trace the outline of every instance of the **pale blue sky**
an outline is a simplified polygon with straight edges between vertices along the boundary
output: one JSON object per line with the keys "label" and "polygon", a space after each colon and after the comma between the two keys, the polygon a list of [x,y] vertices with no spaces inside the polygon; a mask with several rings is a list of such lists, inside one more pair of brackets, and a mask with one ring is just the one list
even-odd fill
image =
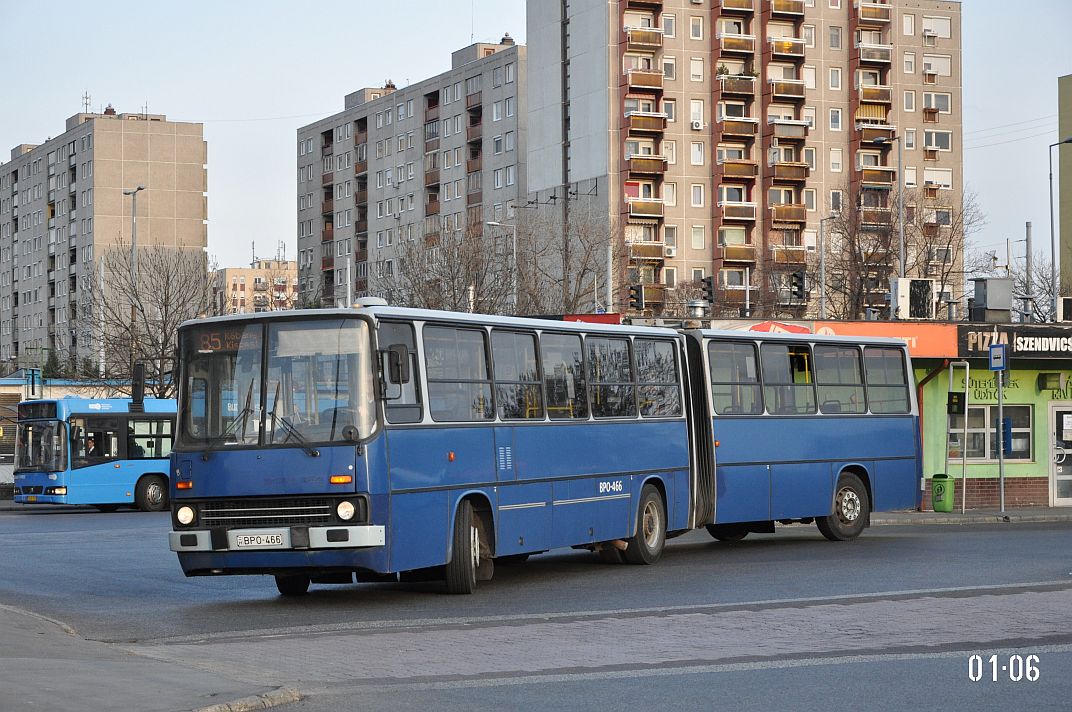
{"label": "pale blue sky", "polygon": [[[448,69],[451,52],[474,41],[497,41],[505,31],[524,43],[525,0],[408,1],[391,4],[326,0],[316,4],[192,0],[181,4],[55,1],[46,17],[36,3],[0,0],[0,65],[5,67],[3,110],[0,114],[0,157],[19,143],[36,143],[63,131],[65,118],[81,110],[81,95],[88,90],[95,111],[110,103],[119,111],[163,113],[174,119],[203,121],[209,146],[209,250],[223,266],[247,263],[255,240],[259,257],[274,255],[278,241],[286,242],[288,258],[295,256],[295,149],[297,127],[341,110],[344,95],[362,86],[377,86],[390,77],[401,87]],[[974,239],[981,247],[1004,249],[1005,238],[1022,239],[1025,221],[1033,221],[1036,250],[1048,250],[1047,145],[1056,139],[1056,77],[1072,72],[1072,56],[1065,32],[1072,26],[1072,4],[1064,0],[1029,0],[1019,10],[1031,13],[1031,21],[1011,23],[1006,1],[967,0],[963,3],[965,172],[967,188],[977,193],[988,224]]]}

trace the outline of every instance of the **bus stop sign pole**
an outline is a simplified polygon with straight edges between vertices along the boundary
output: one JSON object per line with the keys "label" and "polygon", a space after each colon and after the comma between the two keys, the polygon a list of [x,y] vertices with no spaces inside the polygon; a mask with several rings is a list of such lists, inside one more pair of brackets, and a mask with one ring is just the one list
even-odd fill
{"label": "bus stop sign pole", "polygon": [[[949,363],[948,380],[948,393],[945,462],[945,472],[949,473],[949,415],[960,415],[962,419],[963,431],[961,437],[960,451],[962,460],[961,476],[962,514],[966,511],[967,440],[968,432],[967,412],[969,377],[969,361],[957,361]],[[958,368],[964,368],[964,387],[962,392],[953,391],[954,370]]]}
{"label": "bus stop sign pole", "polygon": [[1007,344],[992,344],[989,348],[989,367],[995,374],[998,408],[997,427],[999,474],[999,500],[1001,513],[1005,513],[1005,483],[1004,479],[1005,443],[1005,434],[1003,408],[1003,373],[1007,366]]}

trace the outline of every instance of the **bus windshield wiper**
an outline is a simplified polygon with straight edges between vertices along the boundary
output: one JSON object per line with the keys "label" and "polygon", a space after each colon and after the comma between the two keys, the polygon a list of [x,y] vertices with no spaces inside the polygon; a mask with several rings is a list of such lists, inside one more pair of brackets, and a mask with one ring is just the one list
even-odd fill
{"label": "bus windshield wiper", "polygon": [[206,445],[211,448],[225,443],[228,437],[234,435],[238,429],[238,424],[242,422],[242,429],[244,434],[246,422],[253,411],[251,407],[247,407],[242,409],[220,434],[210,439]]}
{"label": "bus windshield wiper", "polygon": [[286,418],[282,416],[277,416],[274,411],[270,415],[273,423],[279,423],[287,434],[286,438],[283,441],[283,445],[292,438],[299,444],[306,453],[312,457],[318,457],[320,453],[309,445],[298,429]]}

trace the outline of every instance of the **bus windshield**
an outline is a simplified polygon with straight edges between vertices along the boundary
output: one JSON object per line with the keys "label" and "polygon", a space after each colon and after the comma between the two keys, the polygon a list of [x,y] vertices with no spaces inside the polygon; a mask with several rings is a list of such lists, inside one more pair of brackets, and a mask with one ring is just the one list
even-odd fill
{"label": "bus windshield", "polygon": [[66,470],[65,424],[57,420],[43,420],[17,423],[15,471],[45,471],[54,472]]}
{"label": "bus windshield", "polygon": [[213,324],[186,329],[180,339],[184,375],[181,398],[187,403],[179,432],[179,448],[220,448],[273,445],[301,446],[307,443],[345,443],[368,438],[375,426],[372,356],[367,324],[359,319],[327,318],[321,319]]}

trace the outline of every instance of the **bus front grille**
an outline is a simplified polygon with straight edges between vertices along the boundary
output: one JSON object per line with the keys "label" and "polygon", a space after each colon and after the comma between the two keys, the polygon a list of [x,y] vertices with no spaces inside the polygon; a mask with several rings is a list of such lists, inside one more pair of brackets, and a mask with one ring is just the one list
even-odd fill
{"label": "bus front grille", "polygon": [[285,499],[257,499],[208,501],[201,504],[201,521],[204,526],[237,528],[279,526],[308,525],[329,523],[333,521],[333,501],[326,498],[287,498]]}

